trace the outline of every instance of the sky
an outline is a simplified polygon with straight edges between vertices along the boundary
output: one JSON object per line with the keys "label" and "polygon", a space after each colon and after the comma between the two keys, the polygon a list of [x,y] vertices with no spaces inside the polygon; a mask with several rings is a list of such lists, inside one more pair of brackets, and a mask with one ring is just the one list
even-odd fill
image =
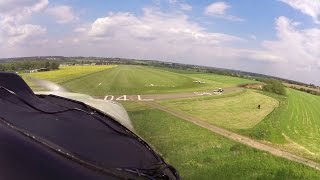
{"label": "sky", "polygon": [[227,0],[223,1],[207,0],[94,0],[87,1],[81,0],[59,0],[55,1],[43,0],[0,0],[0,58],[28,56],[82,56],[115,57],[142,59],[149,59],[234,69],[265,74],[320,85],[320,0]]}

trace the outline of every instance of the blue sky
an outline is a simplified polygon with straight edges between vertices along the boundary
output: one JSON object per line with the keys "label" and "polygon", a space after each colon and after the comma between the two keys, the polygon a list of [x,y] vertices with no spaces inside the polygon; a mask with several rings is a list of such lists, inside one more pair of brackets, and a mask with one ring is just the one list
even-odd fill
{"label": "blue sky", "polygon": [[205,65],[243,70],[273,75],[310,83],[320,84],[320,51],[320,0],[227,0],[223,1],[207,0],[103,0],[60,0],[56,1],[42,0],[9,0],[0,2],[0,57],[34,56],[41,55],[88,56],[120,57],[163,60],[184,63]]}

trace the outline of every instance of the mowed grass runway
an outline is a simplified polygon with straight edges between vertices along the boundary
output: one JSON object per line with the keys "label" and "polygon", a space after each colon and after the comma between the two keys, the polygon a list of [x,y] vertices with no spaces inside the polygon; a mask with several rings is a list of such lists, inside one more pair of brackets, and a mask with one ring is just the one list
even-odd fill
{"label": "mowed grass runway", "polygon": [[[229,129],[244,129],[251,128],[261,121],[266,116],[275,109],[278,105],[278,101],[272,98],[258,93],[251,90],[247,90],[242,92],[226,95],[217,96],[201,98],[193,98],[181,100],[170,100],[162,101],[161,104],[174,109],[185,112],[196,117],[198,117],[210,123]],[[260,103],[261,109],[256,108]]]}
{"label": "mowed grass runway", "polygon": [[136,132],[154,147],[166,160],[177,168],[183,179],[291,179],[320,179],[320,173],[317,171],[303,165],[280,158],[271,155],[240,144],[215,134],[207,130],[161,111],[149,108],[146,106],[137,104],[134,102],[126,102],[124,104],[133,122]]}
{"label": "mowed grass runway", "polygon": [[118,67],[99,73],[74,80],[67,83],[61,84],[66,88],[70,90],[97,96],[112,95],[135,94],[145,94],[177,91],[179,90],[191,88],[195,86],[191,78],[172,73],[150,68],[137,66],[118,66]]}
{"label": "mowed grass runway", "polygon": [[[61,85],[69,91],[87,94],[94,96],[117,95],[144,94],[173,93],[212,90],[221,87],[235,86],[244,83],[252,82],[254,81],[239,78],[210,74],[210,78],[204,75],[198,73],[194,74],[192,73],[188,74],[178,73],[159,68],[154,68],[142,66],[121,65],[116,67],[110,66],[72,66],[62,67],[61,70],[28,74],[22,76],[24,77],[28,76],[36,78],[43,79],[55,82]],[[206,83],[194,83],[198,80]],[[226,83],[222,83],[225,79]]]}
{"label": "mowed grass runway", "polygon": [[287,89],[287,97],[278,97],[280,103],[280,107],[266,117],[266,119],[262,121],[250,130],[249,129],[249,134],[259,139],[263,139],[268,140],[274,143],[279,143],[283,144],[285,148],[300,152],[305,154],[309,157],[320,161],[320,96],[316,96],[303,92],[291,89]]}
{"label": "mowed grass runway", "polygon": [[316,96],[295,90],[289,90],[288,93],[289,98],[288,101],[288,110],[280,115],[281,121],[281,125],[283,129],[284,134],[296,142],[304,146],[308,149],[314,152],[320,153],[320,96]]}

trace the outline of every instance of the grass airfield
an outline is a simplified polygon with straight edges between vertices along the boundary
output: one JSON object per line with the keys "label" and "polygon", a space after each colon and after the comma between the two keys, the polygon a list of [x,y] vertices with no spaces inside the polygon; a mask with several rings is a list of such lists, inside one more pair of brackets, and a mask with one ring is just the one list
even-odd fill
{"label": "grass airfield", "polygon": [[[206,79],[201,77],[202,74],[185,74],[168,71],[162,69],[138,66],[124,66],[70,66],[62,67],[61,70],[28,74],[24,74],[23,77],[30,77],[48,80],[59,84],[71,92],[76,92],[88,94],[94,96],[117,95],[121,95],[125,94],[129,95],[136,94],[148,94],[171,93],[189,92],[205,90],[212,90],[221,87],[237,86],[238,84],[254,82],[254,81],[232,77],[228,77],[214,74],[212,79]],[[222,83],[223,79],[228,79],[227,83]],[[200,81],[206,83],[196,83],[193,81]]]}
{"label": "grass airfield", "polygon": [[[320,173],[306,166],[273,156],[267,153],[256,150],[227,139],[161,111],[153,109],[136,102],[123,102],[134,124],[137,133],[164,155],[165,159],[177,167],[183,177],[187,179],[210,179],[210,177],[217,177],[217,179],[319,179]],[[238,92],[232,92],[217,96],[208,96],[191,98],[164,100],[158,102],[168,107],[182,111],[211,123],[251,137],[256,139],[266,141],[284,149],[320,162],[320,110],[320,97],[293,90],[289,89],[286,97],[252,90],[245,90]],[[58,83],[71,92],[85,93],[94,96],[144,94],[156,94],[211,91],[217,88],[234,87],[240,84],[256,82],[250,80],[225,76],[187,71],[139,66],[124,66],[74,66],[62,67],[61,70],[27,74],[22,75],[26,80],[30,77],[48,80]],[[256,109],[258,104],[262,105],[261,110]],[[33,89],[39,88],[30,84]],[[206,83],[197,83],[193,81],[198,81]]]}

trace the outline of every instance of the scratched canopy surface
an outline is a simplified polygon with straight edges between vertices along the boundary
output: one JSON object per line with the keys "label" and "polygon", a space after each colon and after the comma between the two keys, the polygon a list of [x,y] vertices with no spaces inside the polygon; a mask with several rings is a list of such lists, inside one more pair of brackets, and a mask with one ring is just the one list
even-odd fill
{"label": "scratched canopy surface", "polygon": [[43,95],[37,96],[32,91],[20,77],[14,74],[0,72],[0,179],[120,179],[179,179],[179,178],[174,168],[164,162],[164,160],[143,141],[132,132],[112,117],[96,109],[81,102],[76,101],[53,95]]}

